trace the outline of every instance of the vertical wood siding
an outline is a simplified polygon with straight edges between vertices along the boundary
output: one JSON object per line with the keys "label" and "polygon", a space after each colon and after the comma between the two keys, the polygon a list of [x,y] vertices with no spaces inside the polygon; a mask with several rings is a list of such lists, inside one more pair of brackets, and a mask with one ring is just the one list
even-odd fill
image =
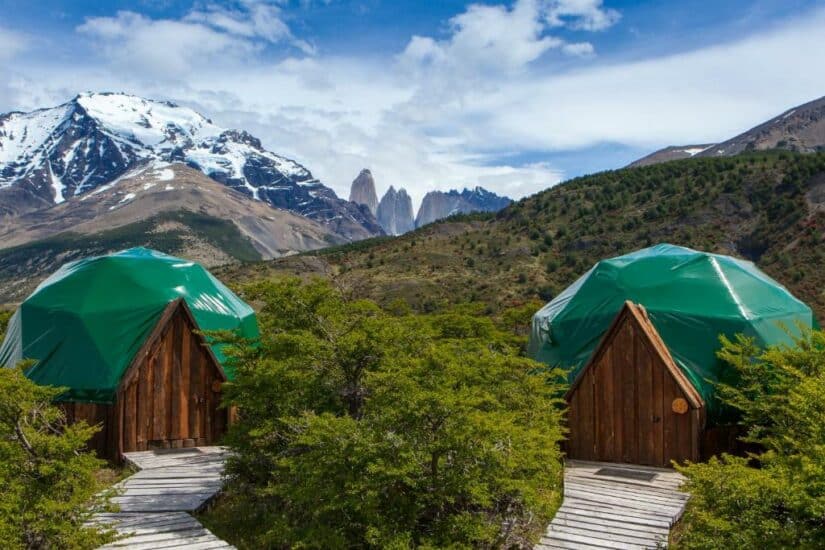
{"label": "vertical wood siding", "polygon": [[692,407],[684,415],[672,412],[673,399],[687,397],[671,373],[648,334],[652,327],[641,326],[637,318],[623,311],[595,354],[593,361],[585,368],[568,396],[569,409],[568,420],[570,431],[567,449],[569,457],[575,459],[611,462],[619,462],[655,466],[670,466],[670,461],[699,460],[699,442],[702,416],[700,410]]}

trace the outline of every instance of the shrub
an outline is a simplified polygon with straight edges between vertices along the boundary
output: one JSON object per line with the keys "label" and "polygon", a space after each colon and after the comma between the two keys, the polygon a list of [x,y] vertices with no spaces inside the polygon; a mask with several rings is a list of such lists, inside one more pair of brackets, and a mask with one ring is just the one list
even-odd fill
{"label": "shrub", "polygon": [[0,310],[0,343],[3,341],[7,327],[9,321],[12,314],[12,312],[7,310]]}
{"label": "shrub", "polygon": [[84,451],[86,442],[98,429],[81,423],[66,426],[62,412],[51,403],[62,389],[38,386],[25,377],[21,368],[0,368],[0,461],[0,547],[36,549],[47,548],[95,548],[111,539],[111,534],[84,525],[94,512],[103,509],[106,497],[99,496],[104,487],[95,476],[103,461]]}
{"label": "shrub", "polygon": [[237,367],[237,379],[225,389],[228,400],[239,407],[240,417],[227,438],[237,455],[228,463],[229,495],[207,521],[241,547],[323,547],[394,548],[425,547],[486,548],[528,545],[540,534],[561,498],[561,462],[558,444],[562,436],[557,381],[531,374],[538,365],[518,355],[511,335],[501,334],[494,324],[470,308],[436,315],[389,316],[369,301],[347,301],[326,283],[289,281],[260,284],[248,290],[247,296],[264,304],[260,316],[262,336],[256,347],[237,345],[231,353]]}
{"label": "shrub", "polygon": [[692,495],[684,520],[684,529],[678,540],[679,548],[820,548],[825,546],[825,402],[825,332],[815,331],[796,341],[796,347],[775,347],[759,351],[751,340],[741,337],[735,341],[724,340],[720,356],[736,368],[741,380],[736,386],[720,386],[719,392],[724,402],[740,411],[743,424],[748,426],[746,440],[759,446],[763,451],[746,458],[724,455],[705,464],[692,464],[680,469],[688,478],[686,488]]}

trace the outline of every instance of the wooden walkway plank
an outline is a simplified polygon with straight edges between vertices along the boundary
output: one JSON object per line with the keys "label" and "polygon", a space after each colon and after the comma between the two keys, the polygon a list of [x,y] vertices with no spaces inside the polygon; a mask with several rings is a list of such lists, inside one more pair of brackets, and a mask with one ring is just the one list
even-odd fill
{"label": "wooden walkway plank", "polygon": [[126,460],[140,470],[114,486],[119,491],[110,501],[119,506],[120,512],[99,513],[93,518],[92,523],[111,525],[123,538],[100,548],[108,550],[221,550],[234,548],[202,526],[191,514],[201,509],[221,491],[224,462],[228,453],[221,447],[196,447],[182,449],[125,453]]}
{"label": "wooden walkway plank", "polygon": [[677,490],[683,481],[682,476],[673,470],[623,464],[601,463],[569,460],[565,465],[564,498],[562,504],[543,537],[535,547],[536,550],[581,549],[586,548],[624,550],[666,548],[669,530],[681,516],[689,496]]}

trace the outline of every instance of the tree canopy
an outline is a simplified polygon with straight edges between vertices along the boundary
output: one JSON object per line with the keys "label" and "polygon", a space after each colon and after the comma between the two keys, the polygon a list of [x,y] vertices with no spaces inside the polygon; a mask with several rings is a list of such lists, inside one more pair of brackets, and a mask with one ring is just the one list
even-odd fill
{"label": "tree canopy", "polygon": [[51,403],[64,389],[38,386],[24,376],[22,368],[0,368],[0,461],[0,547],[29,549],[68,548],[95,548],[111,539],[111,534],[85,525],[94,512],[105,507],[104,485],[96,475],[103,462],[86,451],[86,443],[98,428],[81,423],[66,425],[62,411]]}
{"label": "tree canopy", "polygon": [[[260,341],[236,342],[231,353],[237,374],[235,382],[226,386],[226,401],[239,407],[240,419],[227,438],[237,454],[228,463],[229,490],[223,504],[207,520],[214,529],[243,533],[244,540],[235,542],[245,547],[468,548],[528,546],[545,527],[561,498],[561,412],[558,373],[535,374],[542,366],[520,355],[523,340],[470,308],[434,315],[411,315],[397,304],[385,311],[367,300],[349,300],[327,282],[290,280],[262,282],[246,289],[245,298],[259,305]],[[522,316],[517,312],[501,318],[504,325],[515,324]]]}

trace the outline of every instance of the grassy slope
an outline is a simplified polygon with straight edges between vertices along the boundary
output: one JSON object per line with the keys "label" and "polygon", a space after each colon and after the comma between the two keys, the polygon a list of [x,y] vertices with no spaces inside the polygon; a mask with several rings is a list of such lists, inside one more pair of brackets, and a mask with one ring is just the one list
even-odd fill
{"label": "grassy slope", "polygon": [[[144,246],[172,254],[186,255],[187,248],[193,239],[209,243],[238,261],[251,261],[260,260],[261,256],[246,236],[242,234],[233,223],[206,215],[187,211],[162,214],[142,221],[88,236],[69,233],[65,233],[16,247],[0,250],[0,303],[22,300],[35,284],[68,261],[138,246]],[[180,228],[160,232],[155,230],[157,226],[166,222],[176,222]]]}
{"label": "grassy slope", "polygon": [[443,221],[398,238],[382,238],[283,259],[218,270],[218,276],[236,282],[280,274],[320,274],[331,277],[354,293],[386,303],[402,297],[418,310],[431,310],[447,304],[468,301],[484,301],[493,309],[537,297],[547,300],[576,279],[597,260],[661,242],[665,242],[749,258],[812,306],[821,320],[825,314],[825,155],[769,152],[725,158],[683,160],[641,168],[612,171],[578,178],[523,200],[495,215],[470,215]]}

